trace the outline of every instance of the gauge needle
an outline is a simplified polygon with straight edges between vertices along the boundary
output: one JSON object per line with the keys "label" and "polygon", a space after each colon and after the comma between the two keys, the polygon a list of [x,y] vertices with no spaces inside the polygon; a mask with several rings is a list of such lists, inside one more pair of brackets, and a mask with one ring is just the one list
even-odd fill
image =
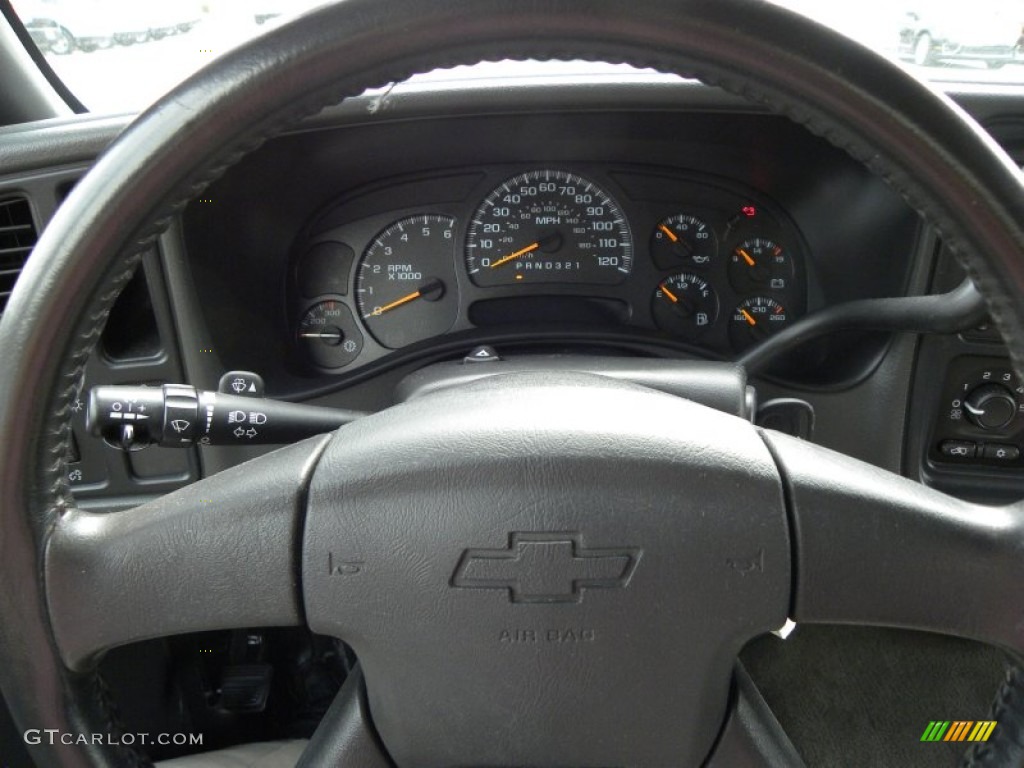
{"label": "gauge needle", "polygon": [[756,266],[756,261],[743,249],[741,248],[736,250],[743,258],[750,267]]}
{"label": "gauge needle", "polygon": [[666,225],[662,224],[663,225],[659,225],[659,229],[674,243],[678,242],[678,238]]}
{"label": "gauge needle", "polygon": [[430,279],[413,292],[382,306],[374,308],[371,312],[363,316],[364,319],[381,316],[385,313],[418,299],[422,298],[428,301],[436,301],[444,294],[444,284],[440,279]]}
{"label": "gauge needle", "polygon": [[540,248],[542,242],[538,241],[499,259],[490,264],[490,268],[496,268],[523,255],[524,255]]}
{"label": "gauge needle", "polygon": [[321,338],[338,339],[342,338],[342,334],[339,332],[314,332],[316,333],[307,332],[305,333],[300,333],[299,338]]}
{"label": "gauge needle", "polygon": [[490,268],[496,268],[524,255],[542,248],[546,250],[556,250],[560,248],[562,244],[562,236],[556,231],[521,249],[498,259],[490,264]]}
{"label": "gauge needle", "polygon": [[416,291],[380,307],[377,307],[368,314],[363,317],[365,318],[379,316],[398,307],[420,298],[422,294],[421,289]]}
{"label": "gauge needle", "polygon": [[666,286],[664,283],[659,286],[664,295],[673,303],[679,303],[679,298],[672,293]]}
{"label": "gauge needle", "polygon": [[745,309],[739,310],[745,319],[749,326],[753,327],[757,325],[756,319]]}

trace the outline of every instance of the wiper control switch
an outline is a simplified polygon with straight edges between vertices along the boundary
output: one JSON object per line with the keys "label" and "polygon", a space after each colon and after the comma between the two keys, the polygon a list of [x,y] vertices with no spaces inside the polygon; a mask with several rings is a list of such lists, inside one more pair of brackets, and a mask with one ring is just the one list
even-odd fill
{"label": "wiper control switch", "polygon": [[211,445],[284,444],[335,429],[365,415],[360,412],[201,390],[182,384],[166,384],[160,387],[140,386],[98,386],[90,391],[86,425],[91,433],[127,450],[144,444],[154,444],[166,447],[186,447],[196,444]]}

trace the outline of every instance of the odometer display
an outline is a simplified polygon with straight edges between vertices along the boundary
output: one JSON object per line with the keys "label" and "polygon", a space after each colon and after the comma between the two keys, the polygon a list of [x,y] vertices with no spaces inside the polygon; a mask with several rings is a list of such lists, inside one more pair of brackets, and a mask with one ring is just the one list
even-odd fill
{"label": "odometer display", "polygon": [[618,204],[603,190],[583,177],[558,170],[538,170],[524,173],[506,181],[488,195],[474,215],[467,235],[466,252],[467,269],[473,282],[482,287],[523,283],[567,283],[612,284],[621,282],[630,273],[633,257],[632,237],[628,223]]}

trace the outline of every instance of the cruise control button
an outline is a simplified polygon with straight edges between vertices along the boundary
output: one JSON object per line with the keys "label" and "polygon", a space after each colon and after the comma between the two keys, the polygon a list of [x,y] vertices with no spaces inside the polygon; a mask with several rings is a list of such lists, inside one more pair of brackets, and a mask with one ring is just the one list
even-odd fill
{"label": "cruise control button", "polygon": [[1014,445],[1002,444],[986,444],[983,450],[982,458],[1008,462],[1017,460],[1020,456],[1020,449]]}
{"label": "cruise control button", "polygon": [[943,455],[952,459],[961,460],[973,458],[977,455],[977,447],[976,443],[969,441],[946,440],[940,444],[940,450]]}

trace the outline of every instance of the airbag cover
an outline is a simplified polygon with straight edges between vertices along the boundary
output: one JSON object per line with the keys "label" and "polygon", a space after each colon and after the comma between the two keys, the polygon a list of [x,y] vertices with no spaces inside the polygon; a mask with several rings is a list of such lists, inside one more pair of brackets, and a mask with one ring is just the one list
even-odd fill
{"label": "airbag cover", "polygon": [[710,750],[724,717],[734,656],[748,639],[784,623],[790,588],[790,556],[781,485],[773,460],[752,425],[737,418],[661,393],[585,374],[526,373],[498,377],[417,399],[341,429],[324,454],[312,482],[304,546],[303,580],[308,621],[314,631],[341,637],[351,644],[363,664],[372,719],[398,766],[654,766],[699,764]]}

